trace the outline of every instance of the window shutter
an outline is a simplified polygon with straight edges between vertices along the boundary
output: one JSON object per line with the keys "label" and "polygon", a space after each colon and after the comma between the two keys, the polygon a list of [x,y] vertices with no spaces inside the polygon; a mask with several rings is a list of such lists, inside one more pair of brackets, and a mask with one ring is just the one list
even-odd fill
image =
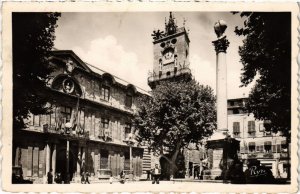
{"label": "window shutter", "polygon": [[113,138],[112,137],[112,128],[111,123],[108,119],[108,125],[109,133],[109,137]]}
{"label": "window shutter", "polygon": [[240,148],[240,153],[245,153],[245,148],[246,147],[242,146]]}
{"label": "window shutter", "polygon": [[251,132],[251,121],[248,121],[248,132]]}
{"label": "window shutter", "polygon": [[281,145],[279,144],[275,145],[277,146],[277,153],[280,153],[281,151]]}

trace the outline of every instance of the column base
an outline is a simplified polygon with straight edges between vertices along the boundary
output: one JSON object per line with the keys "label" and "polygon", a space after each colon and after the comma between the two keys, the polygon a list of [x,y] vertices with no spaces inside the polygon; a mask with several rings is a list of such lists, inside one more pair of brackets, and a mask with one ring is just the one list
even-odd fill
{"label": "column base", "polygon": [[228,169],[237,162],[238,162],[238,158],[237,151],[239,148],[239,141],[236,140],[227,135],[224,131],[217,131],[207,142],[207,146],[209,154],[208,157],[208,169],[204,171],[204,177],[203,175],[204,180],[226,180],[227,178]]}

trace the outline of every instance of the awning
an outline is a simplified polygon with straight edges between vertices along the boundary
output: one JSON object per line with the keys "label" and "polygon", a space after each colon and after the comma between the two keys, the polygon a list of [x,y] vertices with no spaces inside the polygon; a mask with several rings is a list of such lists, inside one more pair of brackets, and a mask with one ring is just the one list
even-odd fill
{"label": "awning", "polygon": [[282,145],[286,145],[287,141],[286,143],[286,140],[282,140],[281,143]]}
{"label": "awning", "polygon": [[249,141],[248,146],[255,146],[255,142],[250,142]]}
{"label": "awning", "polygon": [[264,145],[272,145],[272,142],[271,141],[268,141],[264,142]]}

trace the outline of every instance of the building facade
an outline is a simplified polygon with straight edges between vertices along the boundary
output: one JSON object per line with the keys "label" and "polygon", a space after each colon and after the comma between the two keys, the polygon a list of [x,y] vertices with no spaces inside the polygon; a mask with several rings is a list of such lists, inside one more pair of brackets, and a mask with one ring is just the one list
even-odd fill
{"label": "building facade", "polygon": [[74,52],[67,50],[52,51],[52,56],[49,60],[51,65],[54,69],[47,83],[47,87],[41,93],[49,98],[49,106],[52,111],[48,114],[42,115],[36,115],[32,114],[26,121],[27,127],[18,131],[14,129],[13,136],[13,155],[12,162],[13,167],[21,167],[24,179],[32,180],[35,183],[45,183],[47,173],[52,169],[54,175],[60,173],[64,182],[80,182],[80,175],[84,172],[89,172],[91,181],[112,176],[118,176],[121,171],[125,169],[127,175],[139,179],[143,173],[143,166],[148,167],[143,162],[144,149],[136,144],[134,133],[136,133],[131,122],[136,106],[136,97],[140,95],[148,95],[146,92],[127,82],[82,61]]}
{"label": "building facade", "polygon": [[233,137],[240,141],[240,150],[239,155],[240,159],[244,160],[251,159],[258,159],[261,164],[265,166],[271,170],[275,178],[286,178],[287,176],[289,158],[290,158],[287,145],[286,138],[280,132],[276,133],[273,133],[269,130],[265,130],[271,128],[272,124],[269,122],[255,119],[253,113],[245,112],[244,108],[247,98],[240,98],[236,99],[228,99],[228,125],[229,133]]}

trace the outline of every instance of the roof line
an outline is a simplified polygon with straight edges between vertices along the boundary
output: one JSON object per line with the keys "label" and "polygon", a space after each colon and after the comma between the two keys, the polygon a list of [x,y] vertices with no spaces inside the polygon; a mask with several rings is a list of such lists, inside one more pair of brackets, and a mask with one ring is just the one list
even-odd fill
{"label": "roof line", "polygon": [[[112,74],[108,72],[99,68],[100,67],[97,67],[89,63],[85,62],[83,63],[87,63],[86,64],[93,67],[106,73]],[[113,74],[112,73],[113,76],[129,84],[133,84],[129,82]],[[136,85],[133,85],[136,87],[147,93],[149,92],[144,89]]]}

